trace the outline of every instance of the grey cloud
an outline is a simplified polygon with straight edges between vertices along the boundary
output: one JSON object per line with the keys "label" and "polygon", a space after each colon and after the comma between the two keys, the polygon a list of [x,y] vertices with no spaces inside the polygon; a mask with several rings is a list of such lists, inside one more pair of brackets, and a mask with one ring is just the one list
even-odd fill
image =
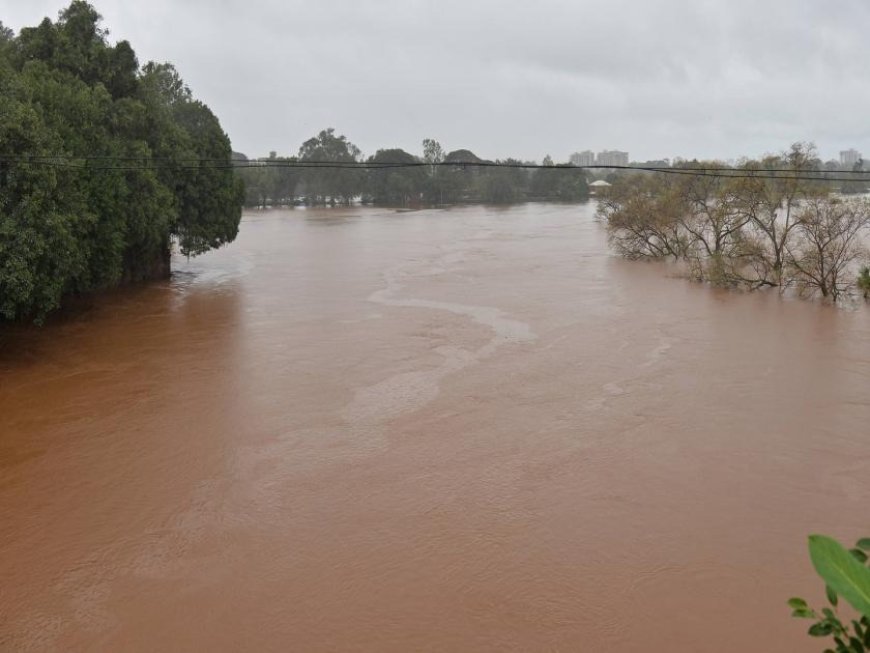
{"label": "grey cloud", "polygon": [[[547,152],[562,160],[576,149],[627,148],[635,159],[684,156],[732,158],[782,149],[795,140],[815,140],[825,157],[852,146],[870,153],[870,127],[864,111],[870,103],[870,74],[865,63],[870,55],[870,3],[854,0],[822,3],[811,0],[657,0],[541,1],[521,4],[494,0],[361,0],[279,1],[151,0],[147,3],[95,0],[114,37],[130,39],[142,59],[172,60],[197,95],[216,111],[237,148],[250,154],[295,152],[301,142],[326,125],[336,127],[369,154],[379,147],[400,147],[417,152],[424,137],[437,137],[447,149],[466,147],[490,158],[511,156],[540,160]],[[64,0],[0,0],[0,19],[15,28],[57,13]]]}

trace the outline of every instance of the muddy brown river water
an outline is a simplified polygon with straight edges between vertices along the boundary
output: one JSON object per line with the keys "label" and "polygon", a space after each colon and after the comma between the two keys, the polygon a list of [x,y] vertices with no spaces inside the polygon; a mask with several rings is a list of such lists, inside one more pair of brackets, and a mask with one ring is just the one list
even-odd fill
{"label": "muddy brown river water", "polygon": [[401,213],[366,208],[249,212],[234,245],[190,261],[177,260],[172,280],[121,292],[39,330],[5,330],[0,364],[0,651],[410,651],[815,652],[824,648],[804,635],[807,624],[790,619],[784,600],[797,593],[822,604],[823,591],[806,558],[805,535],[822,531],[849,542],[870,533],[870,308],[836,309],[766,294],[720,292],[672,277],[665,267],[620,261],[610,254],[593,206],[528,205],[504,209],[474,207]]}

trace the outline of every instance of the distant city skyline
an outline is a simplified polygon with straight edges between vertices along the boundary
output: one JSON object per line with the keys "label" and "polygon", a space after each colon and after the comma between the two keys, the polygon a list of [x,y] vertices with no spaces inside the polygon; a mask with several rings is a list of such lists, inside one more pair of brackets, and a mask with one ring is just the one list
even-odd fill
{"label": "distant city skyline", "polygon": [[569,162],[578,166],[590,166],[594,165],[609,166],[626,166],[630,163],[629,153],[624,151],[610,150],[604,150],[596,154],[589,150],[581,152],[576,152],[569,157]]}

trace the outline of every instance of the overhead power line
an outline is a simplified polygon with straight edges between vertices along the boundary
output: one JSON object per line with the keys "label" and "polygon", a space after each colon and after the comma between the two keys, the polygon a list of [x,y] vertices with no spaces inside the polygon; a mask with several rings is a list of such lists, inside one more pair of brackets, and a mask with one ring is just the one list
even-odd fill
{"label": "overhead power line", "polygon": [[478,161],[402,162],[295,160],[266,159],[229,161],[215,158],[184,158],[99,155],[77,156],[64,155],[0,156],[0,165],[27,165],[87,171],[134,171],[145,170],[256,169],[267,168],[369,170],[445,167],[452,168],[508,168],[530,170],[611,170],[704,176],[724,178],[750,178],[817,181],[849,181],[862,180],[862,175],[869,176],[870,171],[860,170],[826,171],[795,168],[771,168],[691,166],[677,167],[615,165],[579,165],[561,164],[549,166],[534,163]]}

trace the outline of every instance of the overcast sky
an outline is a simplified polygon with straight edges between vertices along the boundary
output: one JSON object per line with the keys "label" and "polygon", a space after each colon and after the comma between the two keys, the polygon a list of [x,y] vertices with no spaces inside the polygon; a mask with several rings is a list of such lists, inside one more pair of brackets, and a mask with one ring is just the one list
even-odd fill
{"label": "overcast sky", "polygon": [[[129,39],[143,64],[150,59],[174,63],[196,96],[214,109],[237,149],[251,156],[296,152],[302,141],[331,125],[370,155],[379,148],[400,147],[419,154],[423,137],[437,138],[447,150],[467,148],[486,158],[566,159],[573,150],[628,149],[633,160],[680,156],[729,158],[778,151],[797,140],[815,141],[825,160],[852,146],[870,156],[870,3],[866,0],[539,0],[524,3],[506,0],[94,0],[112,40]],[[0,0],[0,20],[14,29],[35,24],[68,4],[62,0]]]}

